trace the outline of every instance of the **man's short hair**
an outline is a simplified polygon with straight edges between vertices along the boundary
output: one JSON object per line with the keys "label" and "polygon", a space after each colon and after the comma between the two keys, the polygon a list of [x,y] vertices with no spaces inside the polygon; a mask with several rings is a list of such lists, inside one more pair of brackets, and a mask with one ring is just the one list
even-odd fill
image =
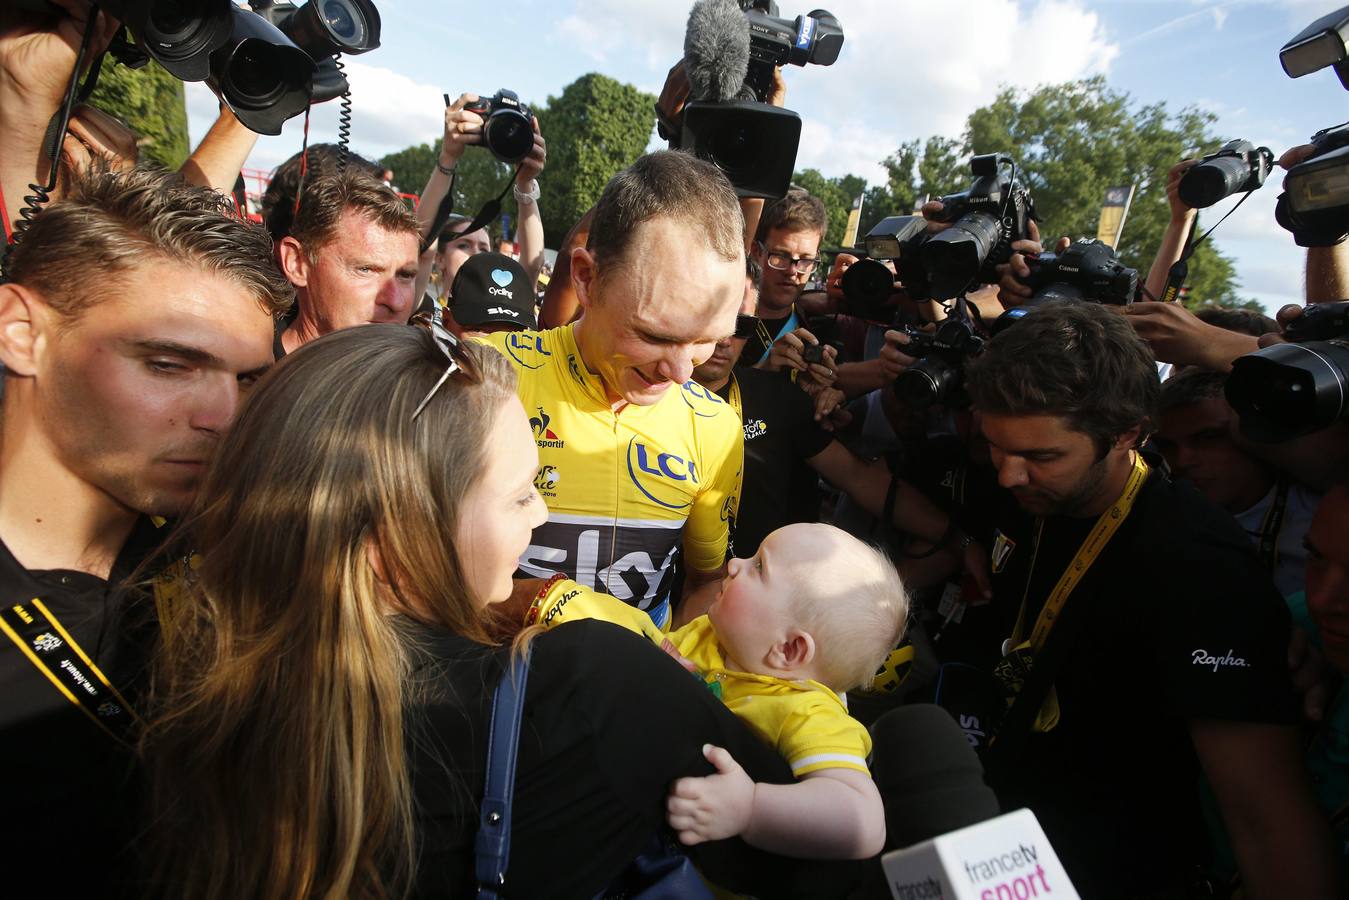
{"label": "man's short hair", "polygon": [[1267,333],[1280,333],[1281,329],[1276,321],[1260,313],[1246,309],[1230,309],[1214,306],[1206,306],[1195,311],[1196,317],[1208,324],[1230,331],[1258,337]]}
{"label": "man's short hair", "polygon": [[1033,310],[990,341],[983,353],[967,364],[967,386],[975,408],[982,412],[1012,416],[1046,415],[1064,418],[1071,429],[1087,434],[1102,453],[1123,433],[1136,426],[1149,427],[1157,412],[1160,384],[1152,352],[1126,319],[1116,311],[1095,303],[1054,302]]}
{"label": "man's short hair", "polygon": [[712,164],[681,151],[659,151],[643,156],[608,182],[595,208],[586,245],[602,271],[607,273],[630,262],[627,257],[638,227],[651,219],[668,218],[687,224],[706,236],[707,246],[727,261],[739,259],[743,251],[743,218],[736,193],[724,174]]}
{"label": "man's short hair", "polygon": [[1160,415],[1174,409],[1193,405],[1206,400],[1216,398],[1225,400],[1225,387],[1229,374],[1193,367],[1189,367],[1178,372],[1161,384],[1158,411]]}
{"label": "man's short hair", "polygon": [[437,237],[436,248],[437,253],[443,253],[453,241],[465,233],[465,229],[473,221],[470,217],[457,214],[451,214]]}
{"label": "man's short hair", "polygon": [[374,162],[342,148],[338,144],[323,143],[310,145],[307,150],[295,154],[275,169],[261,198],[261,212],[265,226],[276,242],[290,233],[294,215],[297,192],[301,191],[302,181],[306,186],[313,178],[338,172],[344,165],[366,171],[378,180],[382,177],[383,169]]}
{"label": "man's short hair", "polygon": [[340,237],[339,227],[344,212],[351,211],[373,222],[388,231],[407,233],[420,240],[420,228],[416,216],[393,190],[366,172],[350,166],[344,171],[321,176],[307,183],[301,196],[299,208],[292,224],[290,236],[300,242],[311,262],[325,245]]}
{"label": "man's short hair", "polygon": [[828,214],[823,202],[803,189],[793,188],[783,197],[765,205],[756,230],[755,240],[762,243],[773,228],[789,232],[814,232],[822,239],[828,227]]}
{"label": "man's short hair", "polygon": [[63,318],[75,319],[117,286],[120,276],[144,264],[171,260],[234,279],[272,316],[282,315],[294,303],[294,291],[275,263],[271,239],[262,227],[240,221],[226,196],[208,188],[186,185],[177,175],[144,169],[114,173],[101,166],[73,175],[62,196],[41,211],[11,253],[8,269],[11,281],[40,293],[46,303]]}

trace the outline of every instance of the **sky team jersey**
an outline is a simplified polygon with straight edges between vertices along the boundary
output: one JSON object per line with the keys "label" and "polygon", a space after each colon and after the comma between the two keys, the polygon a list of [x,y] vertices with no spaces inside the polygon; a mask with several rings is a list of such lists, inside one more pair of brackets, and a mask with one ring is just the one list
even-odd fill
{"label": "sky team jersey", "polygon": [[522,331],[491,334],[486,340],[509,359],[519,374],[518,394],[528,414],[541,461],[535,484],[549,506],[548,522],[536,529],[519,565],[524,574],[541,578],[561,573],[585,586],[611,594],[650,613],[662,625],[668,616],[667,596],[674,554],[682,544],[687,565],[697,570],[714,571],[726,560],[729,515],[734,506],[742,461],[742,426],[732,406],[694,382],[670,387],[655,406],[628,405],[615,415],[598,378],[585,369],[570,325],[541,332]]}

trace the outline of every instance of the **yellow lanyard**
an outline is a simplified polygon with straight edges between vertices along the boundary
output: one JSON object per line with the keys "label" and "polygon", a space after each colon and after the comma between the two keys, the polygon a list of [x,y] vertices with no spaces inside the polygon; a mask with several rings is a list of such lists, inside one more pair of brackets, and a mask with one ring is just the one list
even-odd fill
{"label": "yellow lanyard", "polygon": [[[732,528],[732,538],[735,519],[738,514],[738,508],[743,489],[743,484],[745,465],[744,443],[743,439],[740,443],[742,451],[742,457],[737,477],[737,481],[735,494],[730,511],[730,520]],[[737,380],[732,370],[729,383],[728,401],[742,424],[743,431],[744,419],[741,395]]]}
{"label": "yellow lanyard", "polygon": [[[1037,654],[1042,650],[1070,594],[1084,577],[1122,523],[1128,516],[1149,473],[1149,466],[1140,454],[1135,451],[1132,470],[1121,495],[1109,509],[1102,513],[1057,583],[1038,616],[1030,636],[1030,649]],[[1009,646],[1018,647],[1025,641],[1024,634],[1028,594],[1034,567],[1034,557],[1032,557],[1031,570],[1027,575],[1026,590]],[[1038,551],[1044,523],[1041,518],[1034,549]]]}

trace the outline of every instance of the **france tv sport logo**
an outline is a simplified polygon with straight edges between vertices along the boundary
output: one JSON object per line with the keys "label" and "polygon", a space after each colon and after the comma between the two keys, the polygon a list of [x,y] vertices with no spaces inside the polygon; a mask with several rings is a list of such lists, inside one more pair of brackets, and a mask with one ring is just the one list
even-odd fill
{"label": "france tv sport logo", "polygon": [[653,502],[668,509],[678,510],[691,507],[693,499],[699,479],[695,462],[686,460],[676,455],[656,449],[634,436],[629,442],[627,449],[627,467],[631,481],[643,495]]}

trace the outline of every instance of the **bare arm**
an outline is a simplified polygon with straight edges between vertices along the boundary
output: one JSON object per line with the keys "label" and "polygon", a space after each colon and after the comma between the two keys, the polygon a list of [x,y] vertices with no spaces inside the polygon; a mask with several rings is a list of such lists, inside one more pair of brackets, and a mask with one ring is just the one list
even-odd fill
{"label": "bare arm", "polygon": [[[530,278],[530,283],[536,287],[544,261],[545,237],[538,201],[520,199],[517,194],[517,205],[519,217],[516,236],[519,247],[520,262]],[[516,178],[516,186],[520,193],[529,193],[537,177],[543,170],[546,159],[546,144],[540,131],[537,118],[533,118],[534,136],[534,146],[530,154],[523,160]]]}
{"label": "bare arm", "polygon": [[883,850],[885,835],[884,809],[878,790],[869,775],[851,769],[827,769],[805,775],[799,782],[786,785],[754,783],[724,748],[704,746],[704,754],[718,772],[708,777],[679,779],[673,786],[667,802],[667,819],[686,846],[739,835],[750,845],[772,852],[802,858],[827,859],[864,859]]}
{"label": "bare arm", "polygon": [[229,109],[222,104],[219,117],[197,147],[180,168],[180,172],[187,183],[211,188],[222,193],[228,193],[233,189],[245,161],[256,143],[257,135],[241,123]]}
{"label": "bare arm", "polygon": [[1308,249],[1306,268],[1306,303],[1311,304],[1349,299],[1349,241],[1329,247],[1314,247]]}
{"label": "bare arm", "polygon": [[1315,805],[1302,763],[1296,732],[1293,728],[1264,724],[1210,721],[1191,721],[1190,733],[1201,764],[1217,798],[1240,867],[1247,896],[1256,900],[1292,897],[1339,897],[1338,873],[1328,825]]}
{"label": "bare arm", "polygon": [[451,174],[469,144],[478,142],[477,135],[481,133],[483,121],[480,115],[464,110],[464,106],[479,99],[476,94],[463,94],[445,108],[444,130],[438,164],[432,171],[421,193],[416,212],[420,229],[427,246],[419,261],[419,269],[413,295],[415,300],[420,301],[429,280],[434,254],[433,248],[437,236],[429,233],[441,203],[450,191],[452,181]]}
{"label": "bare arm", "polygon": [[1170,212],[1170,218],[1145,283],[1146,296],[1153,300],[1160,300],[1171,268],[1180,258],[1197,213],[1195,209],[1188,206],[1178,197],[1178,186],[1185,172],[1199,161],[1192,159],[1186,159],[1169,170],[1166,190]]}

